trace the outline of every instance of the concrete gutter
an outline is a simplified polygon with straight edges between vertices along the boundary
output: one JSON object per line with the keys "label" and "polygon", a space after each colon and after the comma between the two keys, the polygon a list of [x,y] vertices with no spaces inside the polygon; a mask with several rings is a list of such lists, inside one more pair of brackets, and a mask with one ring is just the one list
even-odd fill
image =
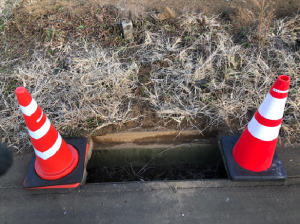
{"label": "concrete gutter", "polygon": [[21,187],[28,170],[33,153],[15,157],[13,166],[6,175],[0,178],[0,223],[135,223],[239,223],[298,223],[300,219],[299,209],[300,205],[300,148],[286,147],[278,147],[277,151],[284,165],[289,177],[286,181],[278,182],[232,182],[226,179],[212,180],[183,181],[137,182],[94,184],[87,184],[75,189],[27,190]]}

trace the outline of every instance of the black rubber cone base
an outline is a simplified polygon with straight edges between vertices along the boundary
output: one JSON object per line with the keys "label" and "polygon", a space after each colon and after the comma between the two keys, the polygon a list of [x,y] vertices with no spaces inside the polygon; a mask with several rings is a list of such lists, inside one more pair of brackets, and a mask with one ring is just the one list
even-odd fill
{"label": "black rubber cone base", "polygon": [[72,145],[78,151],[79,155],[79,160],[77,165],[73,171],[69,174],[59,179],[55,180],[45,180],[38,176],[35,170],[34,165],[36,158],[36,156],[33,157],[28,174],[23,184],[25,188],[43,189],[50,188],[71,188],[79,186],[81,182],[83,177],[85,161],[87,153],[88,148],[87,146],[86,139],[82,138],[84,139],[65,139],[65,143]]}
{"label": "black rubber cone base", "polygon": [[230,180],[235,181],[259,181],[284,180],[287,178],[287,174],[282,164],[281,160],[280,160],[276,151],[273,158],[272,164],[270,168],[264,171],[260,172],[255,172],[247,170],[241,167],[234,159],[232,153],[233,148],[240,136],[223,136],[220,140],[222,157]]}

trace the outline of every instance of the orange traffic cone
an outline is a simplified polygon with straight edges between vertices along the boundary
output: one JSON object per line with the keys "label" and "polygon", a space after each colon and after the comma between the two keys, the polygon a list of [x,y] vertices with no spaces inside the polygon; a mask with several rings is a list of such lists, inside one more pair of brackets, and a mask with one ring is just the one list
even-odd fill
{"label": "orange traffic cone", "polygon": [[[225,156],[228,172],[231,179],[257,179],[283,179],[287,177],[286,173],[278,156],[275,152],[279,132],[281,125],[285,105],[287,98],[290,81],[290,77],[284,75],[279,76],[256,113],[241,136],[234,145],[229,146],[229,139],[233,140],[233,137],[222,137],[221,140],[223,153]],[[241,177],[238,170],[242,170],[245,175]],[[272,167],[271,171],[267,170]],[[258,174],[253,174],[254,171]]]}
{"label": "orange traffic cone", "polygon": [[280,75],[274,84],[256,113],[248,125],[248,126],[233,149],[233,157],[240,166],[248,170],[259,172],[270,168],[273,158],[282,121],[284,109],[287,98],[290,82],[290,78],[284,75]]}
{"label": "orange traffic cone", "polygon": [[[35,153],[36,158],[34,164],[34,170],[38,177],[35,177],[35,184],[31,186],[27,184],[25,187],[30,188],[51,188],[53,183],[47,181],[59,180],[71,174],[78,165],[80,158],[79,151],[73,146],[65,142],[47,117],[29,93],[24,87],[18,87],[15,91],[26,124],[28,128],[28,130]],[[57,181],[58,184],[53,185],[57,188],[60,184],[63,187],[73,187],[80,184],[80,180],[78,183],[73,183]],[[44,184],[36,184],[42,179]],[[85,152],[83,156],[85,160]],[[87,149],[84,146],[84,151]],[[27,177],[24,184],[26,184]]]}

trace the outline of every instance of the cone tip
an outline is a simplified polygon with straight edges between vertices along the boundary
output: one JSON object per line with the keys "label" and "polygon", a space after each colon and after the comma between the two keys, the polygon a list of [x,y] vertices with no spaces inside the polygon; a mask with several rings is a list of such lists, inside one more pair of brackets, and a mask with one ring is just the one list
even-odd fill
{"label": "cone tip", "polygon": [[278,80],[285,82],[290,82],[290,80],[291,80],[289,76],[285,75],[280,75],[278,78]]}
{"label": "cone tip", "polygon": [[15,91],[16,94],[22,94],[27,92],[26,88],[24,87],[17,87]]}
{"label": "cone tip", "polygon": [[285,75],[279,75],[277,79],[273,85],[270,91],[270,94],[274,97],[280,99],[286,98],[288,96],[288,92],[290,84],[291,78],[289,76]]}
{"label": "cone tip", "polygon": [[30,94],[25,87],[17,87],[15,91],[15,93],[19,102],[20,105],[23,106],[28,106],[32,100],[32,98]]}

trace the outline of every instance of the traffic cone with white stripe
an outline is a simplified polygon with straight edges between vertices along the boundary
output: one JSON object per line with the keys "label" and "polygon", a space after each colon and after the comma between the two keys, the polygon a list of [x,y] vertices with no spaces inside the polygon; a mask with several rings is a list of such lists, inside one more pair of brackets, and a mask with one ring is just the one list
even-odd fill
{"label": "traffic cone with white stripe", "polygon": [[[50,121],[27,90],[23,87],[18,87],[15,91],[26,124],[28,128],[28,130],[35,153],[36,158],[34,164],[34,169],[39,178],[47,181],[60,180],[74,171],[79,162],[79,153],[77,149],[70,144],[67,144],[57,131]],[[49,184],[48,186],[32,186],[37,188],[44,187],[50,188]],[[67,183],[67,187],[70,187],[72,183]],[[79,185],[77,182],[76,184],[71,186]],[[64,183],[62,185],[66,187]]]}
{"label": "traffic cone with white stripe", "polygon": [[[264,172],[271,168],[275,157],[277,158],[277,167],[281,162],[277,155],[274,156],[280,128],[282,122],[285,104],[287,99],[290,82],[290,77],[281,74],[277,79],[252,119],[245,130],[232,149],[232,155],[236,163],[241,167],[252,172]],[[223,138],[223,143],[226,142]],[[283,168],[282,166],[280,171],[281,172]],[[273,165],[273,170],[275,170]],[[260,178],[261,174],[259,174]]]}
{"label": "traffic cone with white stripe", "polygon": [[263,171],[270,168],[275,150],[283,116],[284,109],[287,98],[290,81],[290,77],[283,75],[279,76],[259,108],[255,115],[250,122],[237,143],[236,144],[233,149],[233,156],[236,162],[243,168],[256,172]]}

